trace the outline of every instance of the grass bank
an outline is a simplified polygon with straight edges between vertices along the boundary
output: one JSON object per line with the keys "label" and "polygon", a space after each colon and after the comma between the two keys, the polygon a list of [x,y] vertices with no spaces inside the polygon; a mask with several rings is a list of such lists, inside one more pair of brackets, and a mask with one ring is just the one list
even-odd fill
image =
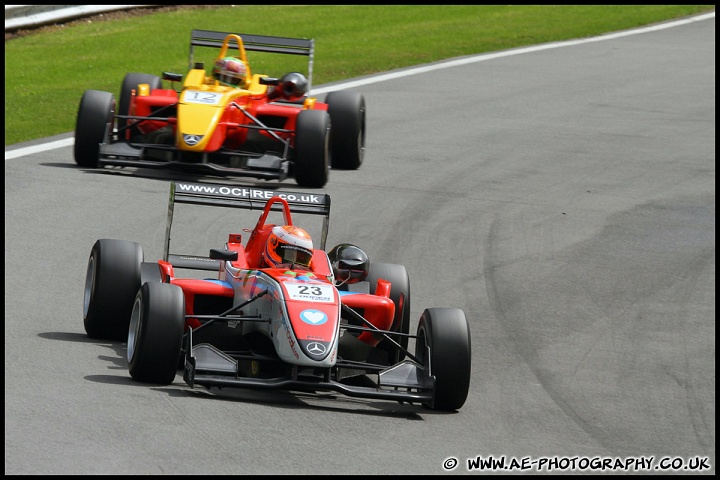
{"label": "grass bank", "polygon": [[[714,10],[715,5],[592,5],[558,6],[525,5],[511,6],[489,5],[450,6],[434,5],[397,6],[392,5],[282,6],[239,5],[150,13],[146,15],[102,21],[75,22],[62,28],[44,29],[33,34],[5,41],[5,146],[73,131],[78,104],[84,91],[90,89],[109,91],[118,96],[123,77],[130,71],[160,75],[164,71],[186,73],[191,29],[202,29],[294,37],[314,38],[316,47],[313,84],[317,86],[336,81],[461,56],[549,42],[580,38],[627,29]],[[249,59],[254,72],[278,76],[294,69],[287,56],[281,55],[272,60],[254,60],[251,52]]]}

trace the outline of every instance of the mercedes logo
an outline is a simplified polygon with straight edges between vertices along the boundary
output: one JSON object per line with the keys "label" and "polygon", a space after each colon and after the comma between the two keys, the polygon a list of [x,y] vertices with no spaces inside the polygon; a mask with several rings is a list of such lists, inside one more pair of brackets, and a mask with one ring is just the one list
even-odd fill
{"label": "mercedes logo", "polygon": [[310,354],[318,356],[323,354],[326,352],[326,348],[323,344],[316,342],[312,342],[307,345],[307,349]]}
{"label": "mercedes logo", "polygon": [[184,140],[187,145],[192,146],[197,145],[195,144],[199,143],[203,136],[187,134],[185,135],[184,136]]}

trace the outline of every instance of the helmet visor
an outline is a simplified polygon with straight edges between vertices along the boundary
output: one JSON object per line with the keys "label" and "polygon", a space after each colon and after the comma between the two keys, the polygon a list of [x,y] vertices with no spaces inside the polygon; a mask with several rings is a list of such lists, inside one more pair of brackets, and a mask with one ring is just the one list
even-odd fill
{"label": "helmet visor", "polygon": [[305,267],[309,267],[312,256],[312,252],[306,249],[292,245],[278,245],[276,252],[282,260],[281,263],[288,263],[301,265]]}

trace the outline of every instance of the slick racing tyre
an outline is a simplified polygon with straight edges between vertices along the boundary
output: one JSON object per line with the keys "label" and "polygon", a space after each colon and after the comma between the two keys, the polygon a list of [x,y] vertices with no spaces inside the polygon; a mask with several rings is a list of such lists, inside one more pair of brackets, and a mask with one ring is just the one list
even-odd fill
{"label": "slick racing tyre", "polygon": [[136,296],[132,312],[127,340],[127,356],[130,374],[133,379],[140,382],[167,385],[173,382],[179,365],[185,321],[185,300],[183,290],[177,285],[155,282],[147,282],[142,285]]}
{"label": "slick racing tyre", "polygon": [[86,90],[82,96],[77,115],[74,145],[74,157],[77,164],[85,168],[97,168],[99,158],[99,148],[105,137],[106,130],[109,130],[109,135],[113,133],[114,118],[116,104],[114,96],[110,93],[96,90]]}
{"label": "slick racing tyre", "polygon": [[144,259],[142,247],[134,242],[125,240],[101,239],[94,244],[88,261],[85,284],[83,308],[84,325],[87,335],[91,338],[107,340],[127,340],[129,322],[135,296],[140,286],[141,276],[141,264]]}
{"label": "slick racing tyre", "polygon": [[301,187],[316,188],[323,187],[327,182],[329,174],[329,152],[330,118],[327,112],[323,110],[303,110],[298,114],[296,126],[294,174],[296,181]]}
{"label": "slick racing tyre", "polygon": [[469,325],[462,310],[455,308],[428,308],[423,313],[418,324],[415,355],[425,368],[429,368],[429,372],[435,379],[434,404],[423,404],[436,410],[458,410],[465,402],[468,394],[471,370],[471,349]]}
{"label": "slick racing tyre", "polygon": [[331,120],[331,166],[335,169],[341,169],[354,170],[359,168],[363,161],[365,150],[366,126],[366,110],[364,96],[357,92],[343,90],[328,93],[325,101],[328,105],[328,110]]}
{"label": "slick racing tyre", "polygon": [[[129,114],[130,103],[132,96],[132,90],[137,90],[139,84],[148,84],[150,90],[162,88],[162,82],[161,78],[155,75],[139,73],[128,73],[124,78],[121,89],[118,106],[117,114],[124,116]],[[128,119],[118,117],[117,122],[118,130],[122,129],[128,124]],[[136,128],[131,128],[130,139],[140,133]],[[126,138],[126,133],[123,131],[119,131],[119,136],[122,140]]]}
{"label": "slick racing tyre", "polygon": [[[393,323],[390,330],[405,334],[409,334],[410,316],[410,285],[408,273],[403,265],[384,263],[371,263],[367,279],[370,285],[370,293],[374,293],[379,279],[383,279],[391,283],[390,297],[395,305],[395,314]],[[405,358],[405,353],[385,337],[377,346],[387,352],[390,365],[396,364]],[[393,339],[406,350],[408,346],[408,336],[394,336]]]}

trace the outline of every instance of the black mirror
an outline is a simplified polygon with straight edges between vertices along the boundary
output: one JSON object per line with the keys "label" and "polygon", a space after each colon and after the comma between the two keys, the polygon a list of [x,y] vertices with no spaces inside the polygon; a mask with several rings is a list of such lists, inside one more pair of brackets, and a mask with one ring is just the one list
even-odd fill
{"label": "black mirror", "polygon": [[229,261],[236,261],[238,258],[238,252],[234,251],[214,249],[210,249],[210,258],[213,259]]}

